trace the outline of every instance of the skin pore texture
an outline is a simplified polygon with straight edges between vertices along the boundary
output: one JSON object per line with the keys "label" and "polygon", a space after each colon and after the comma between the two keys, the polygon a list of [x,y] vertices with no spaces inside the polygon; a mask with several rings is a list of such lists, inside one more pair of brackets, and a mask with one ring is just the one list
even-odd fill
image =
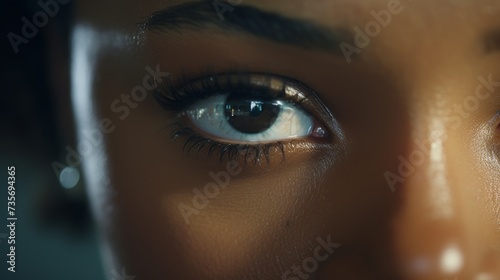
{"label": "skin pore texture", "polygon": [[[206,5],[218,23],[150,29],[143,25],[153,14],[189,2],[161,0],[87,1],[75,1],[71,51],[71,91],[80,142],[85,140],[89,131],[103,130],[103,140],[82,153],[87,188],[96,222],[102,234],[107,271],[124,269],[139,279],[500,279],[500,35],[500,2],[483,0],[423,0],[417,1],[353,0],[245,0],[224,13],[222,21],[211,1]],[[198,152],[182,150],[187,137],[180,136],[171,141],[172,124],[180,120],[179,114],[163,110],[149,92],[143,99],[130,97],[136,87],[172,80],[173,85],[209,75],[234,72],[274,74],[299,81],[311,89],[305,93],[315,111],[309,112],[330,134],[324,139],[305,138],[283,141],[285,158],[278,149],[270,149],[268,164],[263,157],[260,164],[246,160],[244,153],[230,161],[216,149],[209,158],[207,146]],[[374,18],[373,13],[388,9],[397,10],[369,43],[347,59],[337,50],[280,42],[237,29],[223,28],[248,7],[331,30],[342,30],[342,42],[355,47],[355,27],[363,30]],[[192,199],[210,183],[218,183],[214,177],[227,183],[197,208]]]}

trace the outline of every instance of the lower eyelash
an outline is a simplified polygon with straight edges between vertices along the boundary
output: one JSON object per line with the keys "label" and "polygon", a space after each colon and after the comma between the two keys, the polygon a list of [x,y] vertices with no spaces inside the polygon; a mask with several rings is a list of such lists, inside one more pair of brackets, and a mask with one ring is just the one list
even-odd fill
{"label": "lower eyelash", "polygon": [[207,156],[209,159],[213,158],[214,153],[219,153],[219,162],[237,160],[242,160],[245,164],[253,162],[256,165],[261,165],[263,158],[269,166],[270,162],[270,157],[271,153],[276,151],[280,153],[282,158],[281,162],[285,162],[285,144],[282,142],[267,143],[259,144],[229,144],[220,142],[206,138],[180,123],[175,123],[176,127],[173,131],[171,139],[174,140],[180,137],[185,138],[183,149],[184,152],[188,153],[192,152],[199,153],[203,148],[208,149]]}

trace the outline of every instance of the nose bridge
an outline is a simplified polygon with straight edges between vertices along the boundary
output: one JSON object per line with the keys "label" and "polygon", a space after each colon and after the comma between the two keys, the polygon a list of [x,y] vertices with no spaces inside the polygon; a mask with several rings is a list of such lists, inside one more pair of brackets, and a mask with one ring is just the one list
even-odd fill
{"label": "nose bridge", "polygon": [[[395,218],[393,231],[395,250],[403,275],[412,276],[404,279],[444,279],[451,277],[479,275],[493,275],[494,272],[483,272],[485,255],[487,254],[487,245],[481,237],[481,228],[477,203],[473,193],[477,180],[474,180],[475,175],[467,163],[467,145],[458,131],[450,131],[442,110],[432,109],[414,115],[419,116],[413,119],[407,152],[400,157],[400,172],[406,172],[403,183],[396,190],[401,198],[401,209]],[[487,279],[500,279],[500,278],[483,278]]]}
{"label": "nose bridge", "polygon": [[[431,110],[431,112],[424,116],[414,129],[414,143],[410,143],[410,155],[413,160],[417,157],[421,157],[421,163],[415,167],[415,176],[408,179],[407,185],[417,185],[414,196],[420,197],[423,200],[417,203],[416,207],[425,207],[428,209],[427,214],[421,213],[430,218],[438,220],[452,220],[457,213],[453,201],[456,200],[458,195],[461,190],[453,181],[453,173],[458,172],[449,164],[457,154],[450,150],[452,141],[449,136],[445,123],[441,114],[436,110]],[[410,196],[406,199],[412,201],[414,197]]]}

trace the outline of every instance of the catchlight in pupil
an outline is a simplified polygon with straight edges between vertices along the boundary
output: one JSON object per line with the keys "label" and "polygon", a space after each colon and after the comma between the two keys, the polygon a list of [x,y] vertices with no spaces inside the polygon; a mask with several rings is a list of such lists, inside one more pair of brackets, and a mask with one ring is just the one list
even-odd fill
{"label": "catchlight in pupil", "polygon": [[242,133],[251,134],[260,133],[269,129],[274,124],[280,113],[280,102],[273,100],[267,100],[257,97],[247,96],[243,96],[236,94],[232,94],[227,97],[225,104],[225,115],[228,122],[233,128]]}

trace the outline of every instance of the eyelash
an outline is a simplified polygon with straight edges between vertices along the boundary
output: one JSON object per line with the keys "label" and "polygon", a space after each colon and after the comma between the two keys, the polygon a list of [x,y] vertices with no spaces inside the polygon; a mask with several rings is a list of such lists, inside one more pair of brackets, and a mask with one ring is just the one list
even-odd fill
{"label": "eyelash", "polygon": [[[285,85],[289,83],[293,83],[305,88],[307,87],[300,82],[289,78],[271,74],[250,73],[224,74],[219,74],[207,73],[204,77],[193,80],[183,76],[180,81],[176,82],[169,80],[162,84],[157,85],[153,91],[153,95],[159,104],[165,111],[177,113],[178,118],[191,105],[197,102],[228,90],[235,90],[239,89],[250,90],[259,93],[255,96],[271,97],[284,100],[291,100],[299,108],[303,108],[302,104],[305,102],[306,98],[297,94],[296,96],[288,96],[284,91]],[[214,153],[218,151],[219,155],[219,161],[223,162],[226,157],[229,161],[241,158],[245,164],[251,162],[260,165],[263,157],[269,166],[272,151],[277,152],[281,154],[281,162],[285,162],[285,143],[281,141],[272,143],[250,144],[231,144],[219,142],[203,136],[187,126],[180,119],[171,124],[172,130],[171,138],[172,140],[182,137],[186,139],[182,150],[188,153],[192,151],[198,153],[204,148],[208,148],[207,158],[213,158]],[[277,79],[283,83],[282,90],[272,90],[269,83],[272,79]],[[256,85],[251,83],[250,78],[257,76],[266,77],[266,82],[261,85]]]}

